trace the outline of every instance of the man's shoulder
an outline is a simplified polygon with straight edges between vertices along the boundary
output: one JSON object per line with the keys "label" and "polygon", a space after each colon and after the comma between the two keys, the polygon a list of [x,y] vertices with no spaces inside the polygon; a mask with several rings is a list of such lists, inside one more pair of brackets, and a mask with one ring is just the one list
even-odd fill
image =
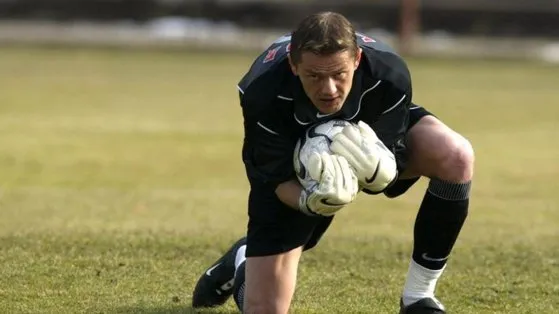
{"label": "man's shoulder", "polygon": [[411,88],[411,75],[408,66],[402,57],[389,45],[375,38],[365,35],[361,33],[357,33],[357,38],[359,46],[363,49],[363,56],[366,60],[367,71],[375,80],[379,80],[385,83],[389,83],[398,89],[405,90]]}
{"label": "man's shoulder", "polygon": [[247,93],[249,90],[254,91],[260,93],[267,91],[261,87],[255,88],[253,85],[265,85],[271,87],[275,85],[281,85],[289,71],[288,70],[287,56],[289,52],[291,36],[286,34],[275,41],[255,59],[250,68],[240,81],[238,85],[239,90],[243,93]]}
{"label": "man's shoulder", "polygon": [[360,32],[356,32],[356,36],[358,45],[362,48],[371,49],[378,52],[393,54],[398,55],[395,49],[383,41],[375,37],[371,36],[365,34]]}

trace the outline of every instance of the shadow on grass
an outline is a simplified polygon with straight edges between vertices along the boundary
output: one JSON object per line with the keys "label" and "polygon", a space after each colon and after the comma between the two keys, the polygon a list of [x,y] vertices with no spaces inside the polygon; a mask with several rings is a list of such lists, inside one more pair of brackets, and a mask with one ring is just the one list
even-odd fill
{"label": "shadow on grass", "polygon": [[172,305],[156,307],[145,307],[137,306],[123,307],[116,309],[115,313],[130,314],[141,314],[139,313],[148,314],[212,314],[237,314],[240,312],[222,308],[208,309],[195,309],[190,306],[186,306],[178,304],[176,305]]}

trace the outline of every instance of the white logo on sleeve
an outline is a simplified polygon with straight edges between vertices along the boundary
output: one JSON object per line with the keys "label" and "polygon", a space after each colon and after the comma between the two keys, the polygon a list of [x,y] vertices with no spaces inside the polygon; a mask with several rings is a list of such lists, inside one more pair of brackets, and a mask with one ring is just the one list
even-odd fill
{"label": "white logo on sleeve", "polygon": [[211,276],[212,271],[218,267],[221,263],[219,263],[215,265],[206,271],[206,275],[209,276]]}

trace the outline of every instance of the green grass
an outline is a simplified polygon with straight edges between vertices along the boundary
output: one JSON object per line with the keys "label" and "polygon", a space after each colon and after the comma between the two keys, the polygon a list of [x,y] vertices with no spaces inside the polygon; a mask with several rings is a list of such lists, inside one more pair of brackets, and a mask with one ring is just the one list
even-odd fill
{"label": "green grass", "polygon": [[[4,47],[0,49],[0,313],[190,313],[190,295],[198,275],[245,231],[247,185],[241,160],[242,122],[235,85],[251,61],[252,54],[223,55],[212,53]],[[537,63],[504,61],[410,60],[416,102],[425,106],[473,142],[477,159],[470,215],[437,292],[452,313],[551,313],[559,311],[559,194],[555,185],[559,176],[559,118],[559,68]],[[426,185],[423,180],[406,195],[394,200],[363,196],[341,213],[318,247],[303,256],[293,308],[295,313],[396,313],[411,248],[413,220]],[[230,313],[236,309],[231,301],[225,307],[204,313]]]}

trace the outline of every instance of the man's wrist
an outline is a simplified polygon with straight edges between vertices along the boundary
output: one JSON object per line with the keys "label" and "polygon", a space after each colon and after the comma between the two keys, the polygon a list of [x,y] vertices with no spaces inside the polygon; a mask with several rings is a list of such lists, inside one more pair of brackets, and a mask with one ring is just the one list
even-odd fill
{"label": "man's wrist", "polygon": [[309,195],[307,191],[304,188],[301,192],[299,199],[299,211],[309,216],[317,216],[317,212],[316,214],[312,209],[309,208],[308,203],[308,199]]}

